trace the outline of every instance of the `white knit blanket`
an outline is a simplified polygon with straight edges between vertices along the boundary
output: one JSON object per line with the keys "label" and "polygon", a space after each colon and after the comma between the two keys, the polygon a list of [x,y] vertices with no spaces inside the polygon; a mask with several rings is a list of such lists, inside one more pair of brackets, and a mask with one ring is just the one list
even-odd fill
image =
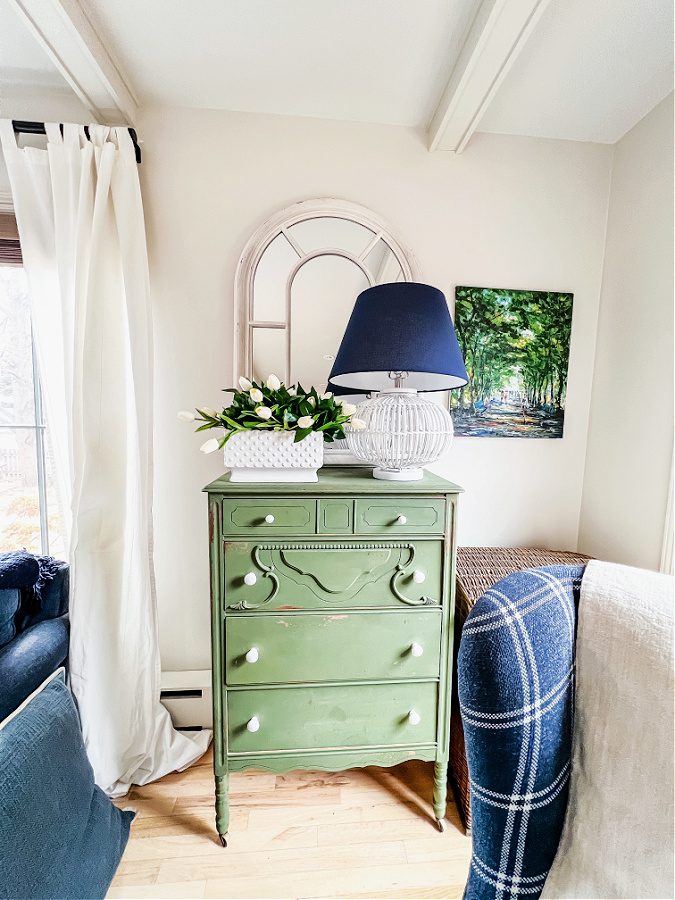
{"label": "white knit blanket", "polygon": [[673,701],[673,579],[667,576],[608,563],[589,562],[582,582],[577,633],[575,721],[569,803],[559,849],[543,890],[543,898],[670,898],[674,892],[673,852]]}

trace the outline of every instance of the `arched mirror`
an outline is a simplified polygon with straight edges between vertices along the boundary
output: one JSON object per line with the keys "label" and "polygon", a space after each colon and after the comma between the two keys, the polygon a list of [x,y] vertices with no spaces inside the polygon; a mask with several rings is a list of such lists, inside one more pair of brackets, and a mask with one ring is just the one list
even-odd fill
{"label": "arched mirror", "polygon": [[235,376],[245,374],[259,381],[273,371],[288,384],[299,382],[306,388],[312,385],[323,390],[357,295],[370,286],[388,282],[415,280],[414,262],[385,224],[372,212],[358,205],[334,199],[302,201],[283,210],[262,226],[251,238],[240,260],[236,278],[238,345]]}

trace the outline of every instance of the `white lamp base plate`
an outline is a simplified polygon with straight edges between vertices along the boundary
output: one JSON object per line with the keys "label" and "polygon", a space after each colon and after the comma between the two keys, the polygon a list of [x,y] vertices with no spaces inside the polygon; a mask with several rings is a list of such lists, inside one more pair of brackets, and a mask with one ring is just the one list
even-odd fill
{"label": "white lamp base plate", "polygon": [[380,480],[401,481],[407,482],[419,480],[423,478],[424,472],[423,468],[408,468],[397,470],[386,469],[377,467],[373,469],[373,477]]}

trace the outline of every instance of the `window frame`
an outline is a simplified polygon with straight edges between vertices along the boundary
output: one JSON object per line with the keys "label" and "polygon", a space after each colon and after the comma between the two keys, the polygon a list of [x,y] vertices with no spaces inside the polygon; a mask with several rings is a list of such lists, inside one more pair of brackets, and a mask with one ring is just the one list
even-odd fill
{"label": "window frame", "polygon": [[[47,427],[44,416],[44,409],[41,385],[34,338],[31,324],[31,365],[34,406],[34,423],[22,423],[0,424],[0,431],[33,430],[35,437],[35,459],[37,478],[41,555],[49,555],[49,533],[46,465],[45,433]],[[6,254],[0,252],[0,265],[9,265],[19,268],[23,268],[20,251],[17,258],[16,247],[18,235],[5,237],[5,228],[0,234],[0,249],[2,244],[10,245]],[[8,219],[13,219],[12,213],[1,215],[5,225]]]}

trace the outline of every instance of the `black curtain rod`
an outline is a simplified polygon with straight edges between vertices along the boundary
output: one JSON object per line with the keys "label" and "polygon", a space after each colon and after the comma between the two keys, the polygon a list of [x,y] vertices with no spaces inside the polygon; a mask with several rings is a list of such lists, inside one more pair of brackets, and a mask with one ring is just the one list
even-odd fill
{"label": "black curtain rod", "polygon": [[[14,133],[36,134],[45,135],[46,131],[44,123],[30,121],[12,120]],[[132,127],[128,127],[128,131],[133,143],[137,163],[141,164],[141,150],[138,141],[136,130]],[[84,132],[88,140],[90,136],[88,126],[84,126]],[[63,123],[60,128],[63,135]]]}

